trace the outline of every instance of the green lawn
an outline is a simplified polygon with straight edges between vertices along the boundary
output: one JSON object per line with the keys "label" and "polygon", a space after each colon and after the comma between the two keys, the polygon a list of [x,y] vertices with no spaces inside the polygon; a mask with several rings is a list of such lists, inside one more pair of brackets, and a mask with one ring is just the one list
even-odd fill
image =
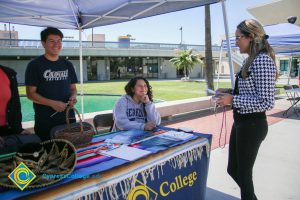
{"label": "green lawn", "polygon": [[[196,82],[166,81],[153,81],[149,80],[150,84],[153,89],[154,99],[160,99],[166,101],[185,99],[206,96],[205,90],[206,86],[205,82]],[[84,83],[84,93],[101,94],[120,94],[118,95],[124,94],[124,87],[127,82],[128,81],[118,82],[113,81],[113,82],[86,83]],[[220,82],[219,85],[220,88],[230,88],[230,82]],[[25,87],[20,85],[19,90],[20,94],[25,94]],[[78,93],[80,90],[80,84],[77,85]],[[217,83],[215,83],[216,88]]]}
{"label": "green lawn", "polygon": [[[192,82],[170,81],[150,81],[150,85],[152,86],[154,97],[155,99],[159,99],[167,101],[178,100],[183,99],[194,98],[204,96],[206,96],[205,90],[206,86],[204,82]],[[125,94],[124,87],[128,81],[124,82],[110,82],[88,83],[84,83],[84,93],[101,94]],[[219,87],[230,87],[230,82],[222,82]],[[19,90],[20,94],[25,94],[25,87],[20,85]],[[80,86],[78,83],[77,88],[80,92]]]}

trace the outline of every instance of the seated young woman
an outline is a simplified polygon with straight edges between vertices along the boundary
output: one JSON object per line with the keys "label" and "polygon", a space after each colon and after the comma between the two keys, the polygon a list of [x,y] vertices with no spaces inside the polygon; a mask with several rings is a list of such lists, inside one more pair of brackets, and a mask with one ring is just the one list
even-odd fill
{"label": "seated young woman", "polygon": [[134,77],[129,81],[125,87],[126,94],[121,97],[116,103],[113,112],[114,122],[113,131],[122,130],[130,130],[134,129],[143,130],[153,130],[156,126],[160,124],[161,120],[160,115],[157,111],[153,102],[152,88],[149,83],[145,78],[141,77]]}

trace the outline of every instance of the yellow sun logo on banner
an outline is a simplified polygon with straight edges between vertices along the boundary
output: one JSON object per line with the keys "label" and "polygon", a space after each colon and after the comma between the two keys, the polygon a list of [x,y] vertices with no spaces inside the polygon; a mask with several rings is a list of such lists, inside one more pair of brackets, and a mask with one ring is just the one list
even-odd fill
{"label": "yellow sun logo on banner", "polygon": [[22,161],[8,176],[9,179],[17,186],[22,190],[24,190],[36,177],[36,176]]}
{"label": "yellow sun logo on banner", "polygon": [[158,195],[155,191],[140,181],[138,180],[136,180],[139,185],[132,189],[128,195],[127,198],[127,200],[135,200],[140,197],[144,197],[145,200],[156,200]]}

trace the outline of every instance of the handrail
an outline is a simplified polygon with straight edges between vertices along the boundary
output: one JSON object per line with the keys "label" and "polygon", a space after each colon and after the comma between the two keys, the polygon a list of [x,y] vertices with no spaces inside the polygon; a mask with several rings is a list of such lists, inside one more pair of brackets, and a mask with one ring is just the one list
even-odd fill
{"label": "handrail", "polygon": [[[168,50],[191,49],[195,51],[204,51],[205,49],[205,45],[180,44],[162,43],[152,43],[132,42],[128,43],[120,42],[115,42],[107,41],[103,42],[95,41],[82,41],[82,44],[83,48],[93,48],[116,49],[151,49]],[[42,44],[41,44],[40,40],[26,39],[0,39],[0,48],[42,48]],[[64,40],[62,44],[63,48],[79,48],[79,41],[71,40]],[[220,47],[218,46],[213,46],[212,49],[214,51],[219,51]]]}

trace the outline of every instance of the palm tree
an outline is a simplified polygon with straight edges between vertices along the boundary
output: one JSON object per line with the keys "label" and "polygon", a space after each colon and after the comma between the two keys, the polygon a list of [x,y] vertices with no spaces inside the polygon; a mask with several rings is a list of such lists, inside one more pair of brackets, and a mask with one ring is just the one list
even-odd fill
{"label": "palm tree", "polygon": [[169,60],[178,70],[184,69],[184,74],[185,80],[189,79],[189,75],[192,69],[194,68],[195,64],[199,63],[202,64],[202,56],[199,54],[194,54],[192,50],[183,50],[177,52],[177,56]]}
{"label": "palm tree", "polygon": [[211,26],[210,9],[210,5],[205,5],[205,66],[206,84],[208,89],[214,89],[213,78],[213,73],[212,58],[212,54],[211,35]]}

